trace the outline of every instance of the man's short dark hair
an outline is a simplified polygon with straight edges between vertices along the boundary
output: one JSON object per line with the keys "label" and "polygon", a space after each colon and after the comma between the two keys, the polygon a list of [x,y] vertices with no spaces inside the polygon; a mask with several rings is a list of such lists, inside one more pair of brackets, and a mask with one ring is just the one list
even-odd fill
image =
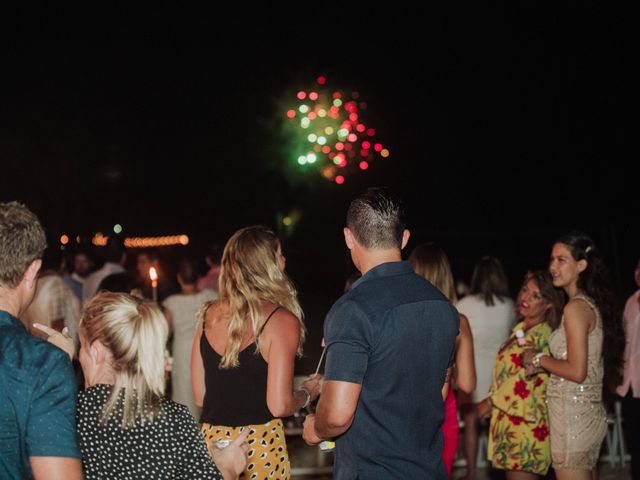
{"label": "man's short dark hair", "polygon": [[346,224],[359,244],[368,249],[379,249],[402,248],[403,233],[405,229],[405,216],[402,202],[388,187],[371,187],[352,201],[348,210]]}
{"label": "man's short dark hair", "polygon": [[13,289],[19,285],[27,269],[35,259],[41,258],[46,246],[46,236],[38,217],[24,205],[17,202],[0,203],[0,285]]}

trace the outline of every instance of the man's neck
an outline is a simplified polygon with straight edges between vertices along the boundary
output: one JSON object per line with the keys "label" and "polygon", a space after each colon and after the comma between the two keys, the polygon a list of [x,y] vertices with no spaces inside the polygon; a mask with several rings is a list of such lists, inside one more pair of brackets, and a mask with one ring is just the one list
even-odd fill
{"label": "man's neck", "polygon": [[400,250],[394,249],[378,250],[372,249],[368,250],[362,249],[360,257],[360,262],[359,269],[362,275],[364,275],[370,270],[384,263],[395,262],[400,262],[402,259]]}
{"label": "man's neck", "polygon": [[0,310],[5,311],[10,314],[16,318],[18,318],[21,313],[21,303],[18,298],[16,290],[8,290],[0,287]]}

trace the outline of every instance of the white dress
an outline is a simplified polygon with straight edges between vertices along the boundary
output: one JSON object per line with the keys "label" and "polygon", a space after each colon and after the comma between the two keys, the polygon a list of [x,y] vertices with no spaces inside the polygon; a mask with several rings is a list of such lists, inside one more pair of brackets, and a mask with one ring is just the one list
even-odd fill
{"label": "white dress", "polygon": [[162,306],[170,311],[173,319],[173,338],[172,345],[173,367],[171,375],[172,395],[171,399],[175,402],[186,405],[197,420],[200,414],[200,409],[196,407],[192,388],[190,367],[192,346],[195,335],[195,330],[197,322],[196,313],[205,302],[215,300],[218,296],[214,290],[206,289],[194,294],[177,294],[166,297]]}
{"label": "white dress", "polygon": [[481,401],[488,396],[492,381],[492,372],[497,352],[502,343],[506,340],[515,321],[515,309],[514,302],[509,298],[503,298],[503,302],[494,296],[494,305],[490,306],[486,305],[482,297],[477,295],[470,295],[461,299],[456,306],[459,312],[468,318],[473,338],[475,364],[477,379],[477,386],[472,395],[472,401],[476,403]]}

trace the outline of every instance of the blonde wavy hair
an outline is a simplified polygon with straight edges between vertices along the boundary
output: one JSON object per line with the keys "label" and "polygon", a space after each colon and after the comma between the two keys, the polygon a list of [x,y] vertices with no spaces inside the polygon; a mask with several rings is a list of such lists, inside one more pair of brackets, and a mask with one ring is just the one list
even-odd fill
{"label": "blonde wavy hair", "polygon": [[415,273],[421,276],[430,282],[444,294],[450,302],[456,303],[457,297],[453,276],[448,258],[444,251],[437,245],[431,241],[417,246],[411,253],[408,259],[413,268]]}
{"label": "blonde wavy hair", "polygon": [[164,349],[168,335],[167,322],[157,304],[124,293],[102,292],[91,299],[84,308],[79,329],[89,345],[98,339],[111,353],[111,367],[114,373],[115,381],[111,394],[104,407],[101,416],[101,421],[105,423],[114,412],[121,392],[124,392],[124,411],[122,419],[122,427],[133,427],[137,419],[150,422],[162,414],[161,401],[165,388]]}
{"label": "blonde wavy hair", "polygon": [[[239,230],[233,234],[226,244],[222,255],[219,284],[220,301],[228,303],[228,332],[229,336],[226,349],[219,366],[224,369],[233,368],[239,365],[238,356],[247,323],[250,322],[257,354],[260,348],[257,342],[259,330],[264,322],[262,311],[262,302],[267,301],[285,308],[295,315],[299,320],[300,338],[297,350],[298,357],[302,355],[302,347],[306,333],[303,321],[303,312],[298,302],[296,289],[288,277],[278,266],[277,252],[280,242],[272,231],[263,226],[251,226]],[[202,310],[203,316],[208,304]]]}

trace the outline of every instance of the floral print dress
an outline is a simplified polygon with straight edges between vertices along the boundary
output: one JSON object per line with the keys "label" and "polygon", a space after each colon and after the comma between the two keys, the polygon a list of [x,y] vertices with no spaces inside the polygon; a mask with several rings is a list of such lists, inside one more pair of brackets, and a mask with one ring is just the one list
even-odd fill
{"label": "floral print dress", "polygon": [[488,441],[488,458],[492,463],[494,468],[527,472],[542,475],[546,475],[551,463],[549,428],[549,417],[545,400],[548,377],[548,373],[539,373],[527,378],[523,363],[523,349],[532,347],[550,356],[549,339],[552,329],[547,323],[540,323],[525,331],[525,347],[518,345],[515,332],[520,329],[524,330],[524,322],[520,322],[513,329],[510,337],[499,350],[494,367],[490,397],[493,404]]}

